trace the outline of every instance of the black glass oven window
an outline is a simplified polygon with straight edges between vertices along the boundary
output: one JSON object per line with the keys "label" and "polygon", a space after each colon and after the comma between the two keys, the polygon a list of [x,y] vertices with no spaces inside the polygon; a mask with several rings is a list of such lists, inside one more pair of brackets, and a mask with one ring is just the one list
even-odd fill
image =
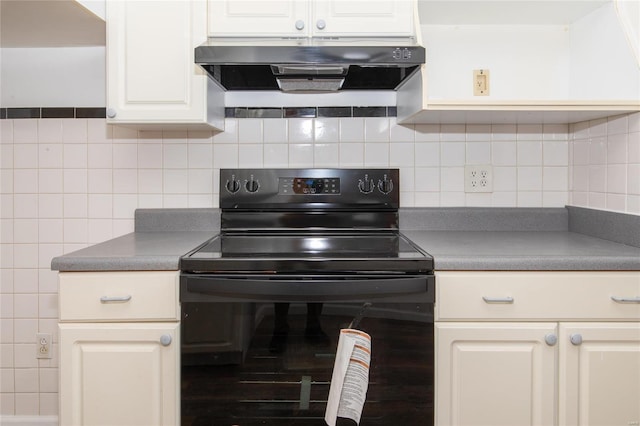
{"label": "black glass oven window", "polygon": [[[326,426],[324,419],[340,329],[347,327],[361,309],[360,304],[300,303],[193,303],[184,305],[183,331],[185,335],[182,351],[182,426],[189,426],[297,426]],[[358,327],[372,337],[369,385],[360,426],[433,425],[433,324],[430,320],[429,305],[411,304],[373,304],[368,309]],[[338,425],[356,425],[349,420],[339,419]]]}

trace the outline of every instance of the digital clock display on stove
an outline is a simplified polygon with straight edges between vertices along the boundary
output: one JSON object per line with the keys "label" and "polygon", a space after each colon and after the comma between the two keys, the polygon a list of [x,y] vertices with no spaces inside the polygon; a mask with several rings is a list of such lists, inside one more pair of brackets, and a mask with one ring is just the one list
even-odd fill
{"label": "digital clock display on stove", "polygon": [[340,178],[312,178],[297,177],[293,178],[279,178],[279,194],[286,195],[334,195],[340,193]]}

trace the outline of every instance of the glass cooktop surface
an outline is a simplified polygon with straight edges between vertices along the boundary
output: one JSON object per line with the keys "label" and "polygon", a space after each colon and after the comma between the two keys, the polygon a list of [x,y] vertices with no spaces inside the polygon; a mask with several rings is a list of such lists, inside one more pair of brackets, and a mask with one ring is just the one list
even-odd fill
{"label": "glass cooktop surface", "polygon": [[325,259],[338,258],[423,258],[427,256],[401,234],[394,232],[368,233],[323,233],[319,234],[309,233],[300,234],[263,232],[265,233],[224,233],[215,237],[189,257],[194,258],[211,259],[228,257],[232,258],[321,258]]}
{"label": "glass cooktop surface", "polygon": [[346,232],[274,232],[264,231],[262,232],[224,232],[216,236],[195,251],[181,258],[181,270],[189,272],[244,272],[248,273],[269,271],[273,273],[312,272],[331,273],[349,271],[355,272],[376,271],[386,271],[396,273],[427,271],[433,270],[433,260],[431,256],[420,249],[402,234],[397,232]]}

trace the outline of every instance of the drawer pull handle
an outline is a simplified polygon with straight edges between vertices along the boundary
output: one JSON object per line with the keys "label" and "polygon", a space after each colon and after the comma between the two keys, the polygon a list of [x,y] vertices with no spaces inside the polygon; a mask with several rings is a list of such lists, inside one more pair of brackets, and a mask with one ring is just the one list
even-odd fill
{"label": "drawer pull handle", "polygon": [[483,296],[482,299],[483,299],[485,303],[492,304],[513,304],[514,302],[514,298],[512,297],[489,297]]}
{"label": "drawer pull handle", "polygon": [[640,296],[634,297],[623,297],[611,296],[611,300],[612,300],[617,303],[626,304],[640,304]]}
{"label": "drawer pull handle", "polygon": [[130,295],[126,295],[128,296],[114,296],[112,297],[108,296],[104,296],[100,298],[100,302],[104,304],[109,303],[125,303],[131,300],[132,296]]}

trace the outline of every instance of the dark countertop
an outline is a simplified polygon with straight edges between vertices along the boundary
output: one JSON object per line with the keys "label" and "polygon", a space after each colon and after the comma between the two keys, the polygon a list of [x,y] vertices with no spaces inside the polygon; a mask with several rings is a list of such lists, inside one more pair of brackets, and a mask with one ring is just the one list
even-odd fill
{"label": "dark countertop", "polygon": [[640,270],[640,248],[638,248],[572,232],[554,231],[523,232],[511,231],[403,231],[407,237],[434,257],[435,270],[442,270]]}
{"label": "dark countertop", "polygon": [[[412,229],[401,228],[404,234],[433,256],[436,270],[640,270],[640,248],[626,243],[616,242],[597,236],[587,235],[583,228],[570,227],[569,215],[565,209],[529,209],[445,208],[428,209],[406,209],[400,213],[401,224],[408,224]],[[197,247],[218,233],[219,225],[219,212],[215,209],[141,209],[136,212],[136,232],[55,258],[52,262],[52,269],[60,271],[121,271],[178,270],[180,257]],[[637,225],[639,217],[596,211],[593,216],[599,224],[598,229],[602,229],[603,220],[625,225],[617,234],[633,234],[640,229]],[[580,209],[579,213],[591,216],[591,211]]]}
{"label": "dark countertop", "polygon": [[180,257],[205,242],[216,234],[216,232],[186,231],[163,231],[159,232],[135,232],[52,259],[52,269],[60,271],[138,271],[161,270],[178,270]]}

